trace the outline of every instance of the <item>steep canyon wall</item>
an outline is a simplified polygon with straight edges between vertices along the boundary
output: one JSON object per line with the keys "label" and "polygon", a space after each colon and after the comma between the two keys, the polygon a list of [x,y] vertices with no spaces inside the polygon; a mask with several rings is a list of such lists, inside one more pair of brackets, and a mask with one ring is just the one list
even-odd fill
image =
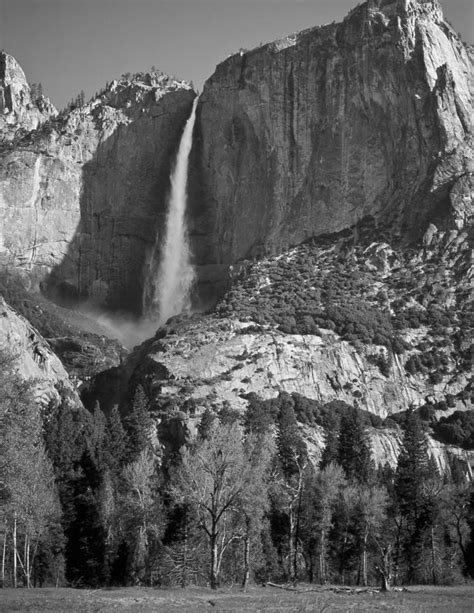
{"label": "steep canyon wall", "polygon": [[26,274],[34,284],[41,282],[45,291],[66,302],[84,298],[112,308],[140,312],[146,258],[152,251],[156,236],[164,231],[170,166],[195,94],[188,85],[158,74],[147,74],[114,82],[95,99],[54,122],[50,122],[13,145],[4,147],[0,167],[0,257],[3,264]]}
{"label": "steep canyon wall", "polygon": [[372,0],[354,9],[342,23],[313,28],[247,52],[240,52],[221,63],[206,84],[199,102],[194,169],[195,193],[192,209],[194,248],[203,286],[222,278],[223,269],[240,258],[276,253],[311,236],[341,231],[369,215],[393,232],[409,240],[420,238],[430,221],[453,228],[465,223],[472,200],[472,106],[469,79],[472,69],[466,48],[445,20],[437,1],[397,0]]}
{"label": "steep canyon wall", "polygon": [[[378,225],[409,242],[421,237],[430,222],[444,229],[464,226],[472,208],[472,66],[468,49],[445,20],[437,0],[371,0],[355,8],[342,23],[316,27],[246,52],[239,52],[218,65],[200,97],[190,163],[189,232],[203,300],[212,301],[228,279],[229,266],[241,259],[278,252],[309,237],[342,230],[371,215]],[[43,281],[61,297],[86,297],[108,307],[141,312],[147,257],[163,233],[170,166],[195,94],[188,85],[161,75],[145,74],[117,81],[89,103],[58,120],[32,103],[23,73],[11,57],[3,54],[2,109],[10,141],[12,124],[40,128],[9,146],[3,146],[0,173],[0,257],[3,263],[26,272],[35,281]]]}

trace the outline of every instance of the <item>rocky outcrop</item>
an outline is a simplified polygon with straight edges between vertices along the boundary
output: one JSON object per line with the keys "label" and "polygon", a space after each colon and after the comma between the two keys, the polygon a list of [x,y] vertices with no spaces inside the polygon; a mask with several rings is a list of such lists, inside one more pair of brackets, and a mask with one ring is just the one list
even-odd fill
{"label": "rocky outcrop", "polygon": [[[458,447],[441,443],[428,435],[426,438],[428,454],[434,459],[441,474],[449,473],[453,462],[458,462],[463,468],[468,476],[472,479],[474,463],[474,451],[462,449]],[[387,464],[395,469],[397,465],[398,456],[400,452],[403,438],[403,433],[401,430],[369,428],[368,434],[371,445],[372,454],[378,465],[383,466]]]}
{"label": "rocky outcrop", "polygon": [[15,59],[3,51],[0,51],[0,142],[12,140],[20,135],[35,129],[58,113],[49,100],[42,95],[33,96],[22,69]]}
{"label": "rocky outcrop", "polygon": [[40,406],[45,407],[52,401],[57,403],[61,400],[59,390],[62,388],[68,390],[70,398],[80,405],[80,402],[75,387],[59,359],[53,352],[48,344],[26,319],[16,313],[0,295],[0,349],[4,355],[10,356],[14,369],[23,380],[33,382],[34,396]]}
{"label": "rocky outcrop", "polygon": [[[135,363],[135,372],[129,374],[134,385],[141,383],[147,391],[154,409],[170,411],[172,406],[177,416],[186,414],[186,425],[194,432],[205,409],[211,407],[216,411],[226,407],[243,413],[248,405],[248,396],[252,391],[262,399],[275,398],[280,392],[297,393],[325,404],[332,400],[340,400],[383,417],[425,403],[428,392],[433,402],[458,389],[462,378],[438,389],[428,389],[422,377],[409,377],[397,358],[389,376],[385,376],[366,358],[374,348],[359,351],[330,331],[321,331],[321,335],[285,335],[268,329],[259,331],[255,325],[208,317],[185,321],[175,320],[154,340],[148,341],[129,361]],[[376,465],[396,467],[403,434],[401,428],[367,428]],[[450,461],[455,457],[469,472],[474,460],[474,453],[454,446],[447,446],[428,436],[428,450],[442,472],[450,471]],[[325,443],[325,431],[321,426],[300,424],[300,428],[313,462],[317,465]],[[457,409],[472,410],[471,402],[460,400],[458,404],[438,414],[446,415]]]}
{"label": "rocky outcrop", "polygon": [[465,46],[445,20],[437,0],[370,0],[354,9],[342,23],[312,28],[273,43],[233,55],[220,64],[205,85],[198,108],[194,169],[193,223],[191,231],[203,286],[223,277],[223,268],[241,258],[277,252],[308,237],[343,230],[369,215],[407,240],[420,237],[431,220],[447,227],[461,227],[472,212],[472,103],[470,85],[472,66]]}
{"label": "rocky outcrop", "polygon": [[36,285],[41,282],[44,290],[63,302],[85,299],[113,308],[140,312],[144,270],[147,258],[163,228],[171,162],[195,95],[189,85],[155,72],[115,81],[95,99],[24,138],[14,149],[4,152],[0,167],[0,259],[11,269],[25,270]]}
{"label": "rocky outcrop", "polygon": [[[206,408],[245,411],[254,394],[262,400],[275,399],[282,391],[314,400],[321,406],[337,400],[389,420],[381,427],[369,429],[376,462],[396,466],[402,433],[392,416],[417,407],[426,421],[439,419],[458,411],[473,411],[469,349],[472,339],[469,318],[472,307],[472,253],[466,231],[441,231],[432,224],[424,235],[422,248],[412,250],[372,241],[373,227],[359,226],[356,233],[346,232],[296,247],[277,256],[242,263],[240,272],[234,271],[233,285],[211,313],[171,319],[155,336],[133,352],[126,362],[131,391],[141,383],[151,400],[153,411],[160,416],[174,410],[184,412],[194,425]],[[449,469],[449,461],[455,457],[464,465],[472,464],[474,454],[429,439],[430,452],[443,472]],[[324,431],[306,418],[301,426],[315,462],[324,445]]]}
{"label": "rocky outcrop", "polygon": [[[284,334],[269,327],[229,320],[217,320],[213,317],[201,317],[184,324],[170,324],[165,335],[149,343],[139,361],[138,375],[142,366],[142,378],[152,397],[171,400],[181,404],[191,399],[197,406],[206,406],[210,403],[221,405],[226,401],[232,408],[242,411],[247,407],[247,394],[253,392],[263,399],[276,397],[280,391],[294,392],[323,403],[338,399],[382,417],[424,404],[429,395],[432,402],[444,400],[446,395],[455,396],[467,385],[468,376],[461,373],[439,386],[427,385],[425,377],[408,375],[403,366],[404,359],[395,355],[390,374],[384,375],[368,356],[381,350],[376,346],[355,347],[329,330],[320,330],[319,335]],[[450,410],[473,408],[469,399],[460,399]]]}

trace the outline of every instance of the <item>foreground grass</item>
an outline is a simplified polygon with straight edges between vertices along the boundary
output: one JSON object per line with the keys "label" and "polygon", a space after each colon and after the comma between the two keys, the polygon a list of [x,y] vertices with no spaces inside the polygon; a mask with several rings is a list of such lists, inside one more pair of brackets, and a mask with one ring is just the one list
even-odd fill
{"label": "foreground grass", "polygon": [[0,611],[7,613],[15,611],[32,612],[98,613],[112,611],[163,612],[240,611],[283,613],[289,612],[308,613],[312,612],[325,613],[356,611],[366,612],[377,611],[408,613],[474,611],[474,586],[438,587],[425,586],[410,587],[408,592],[343,594],[327,590],[311,591],[302,585],[298,592],[291,592],[270,587],[262,588],[253,587],[246,592],[230,588],[214,591],[204,588],[173,589],[127,588],[92,590],[79,590],[70,588],[16,589],[5,589],[0,591]]}

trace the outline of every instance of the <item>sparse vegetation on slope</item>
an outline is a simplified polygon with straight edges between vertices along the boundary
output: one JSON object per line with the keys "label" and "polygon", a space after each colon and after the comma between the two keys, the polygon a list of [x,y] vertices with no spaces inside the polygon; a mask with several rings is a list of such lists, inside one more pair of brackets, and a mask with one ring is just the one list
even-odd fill
{"label": "sparse vegetation on slope", "polygon": [[[384,242],[370,242],[362,235],[357,244],[352,233],[326,240],[319,239],[297,247],[280,256],[242,263],[232,287],[216,308],[217,315],[273,327],[286,334],[300,334],[319,335],[322,328],[332,330],[358,348],[371,345],[385,346],[390,353],[371,352],[370,358],[385,375],[390,371],[391,354],[405,354],[405,368],[409,375],[423,374],[432,385],[440,383],[454,373],[469,370],[470,333],[473,323],[468,279],[469,251],[467,236],[454,232],[434,234],[429,245],[415,249],[395,248]],[[375,232],[368,227],[361,228],[369,235]]]}

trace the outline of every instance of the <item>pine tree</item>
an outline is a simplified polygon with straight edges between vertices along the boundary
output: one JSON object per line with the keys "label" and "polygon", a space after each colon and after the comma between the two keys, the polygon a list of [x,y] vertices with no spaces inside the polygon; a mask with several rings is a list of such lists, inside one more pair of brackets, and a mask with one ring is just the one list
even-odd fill
{"label": "pine tree", "polygon": [[407,418],[402,446],[398,461],[395,478],[395,489],[402,514],[412,518],[416,524],[420,514],[423,502],[423,483],[429,476],[429,457],[427,451],[426,439],[419,418],[415,412],[410,412]]}
{"label": "pine tree", "polygon": [[125,427],[128,438],[127,451],[127,458],[129,463],[138,457],[142,451],[148,448],[150,444],[151,429],[153,424],[149,410],[150,408],[149,401],[143,388],[140,384],[135,391],[131,412],[125,419]]}
{"label": "pine tree", "polygon": [[106,574],[106,549],[105,544],[106,534],[97,493],[101,483],[101,479],[90,453],[87,449],[83,454],[78,470],[70,486],[70,491],[72,506],[72,517],[66,529],[66,535],[67,539],[66,552],[67,565],[66,570],[66,578],[71,582],[89,586],[100,586],[104,581]]}
{"label": "pine tree", "polygon": [[255,435],[264,435],[269,432],[274,423],[274,418],[271,412],[266,405],[256,394],[252,392],[247,396],[248,404],[244,416],[243,423],[245,432],[247,435],[251,433]]}
{"label": "pine tree", "polygon": [[280,410],[277,425],[277,441],[278,457],[282,472],[286,479],[298,474],[301,466],[305,463],[307,454],[306,446],[299,432],[298,426],[294,410],[294,402],[291,396],[285,392],[281,392],[279,398]]}
{"label": "pine tree", "polygon": [[325,446],[322,453],[319,465],[320,470],[327,467],[338,460],[339,448],[339,422],[335,416],[331,416],[328,421],[330,422],[326,425],[325,436]]}
{"label": "pine tree", "polygon": [[100,495],[105,467],[101,461],[102,457],[101,445],[104,439],[105,420],[99,407],[95,407],[95,416],[80,406],[76,406],[74,399],[69,396],[66,390],[61,390],[62,402],[59,406],[52,406],[45,417],[45,437],[48,453],[53,463],[63,514],[63,525],[66,538],[65,555],[67,580],[74,583],[78,582],[89,585],[96,585],[102,582],[106,575],[105,543],[106,533],[102,513]]}
{"label": "pine tree", "polygon": [[98,401],[96,401],[92,417],[91,431],[88,437],[89,447],[96,466],[101,473],[105,469],[103,456],[106,432],[106,419]]}
{"label": "pine tree", "polygon": [[112,410],[107,420],[104,442],[104,462],[113,475],[118,475],[124,462],[127,442],[125,432],[117,405],[115,405]]}
{"label": "pine tree", "polygon": [[398,559],[398,565],[405,563],[408,581],[422,581],[423,571],[423,556],[425,533],[430,523],[430,513],[427,513],[425,507],[427,503],[425,486],[430,476],[430,465],[425,435],[422,428],[420,420],[415,412],[411,411],[407,417],[402,448],[399,456],[395,478],[395,491],[401,515],[404,520],[403,547],[404,559]]}
{"label": "pine tree", "polygon": [[371,456],[370,446],[367,440],[363,424],[358,412],[354,410],[347,413],[341,419],[338,441],[338,455],[337,460],[339,464],[345,472],[346,476],[349,480],[353,479],[362,483],[366,483],[374,476],[374,468]]}
{"label": "pine tree", "polygon": [[204,411],[202,415],[199,423],[197,429],[198,435],[200,439],[205,440],[209,435],[212,429],[212,426],[216,418],[215,414],[212,410],[207,407]]}
{"label": "pine tree", "polygon": [[288,518],[288,542],[289,578],[295,584],[298,579],[298,554],[300,525],[305,476],[305,472],[308,462],[306,445],[300,435],[294,409],[294,400],[289,394],[281,392],[279,398],[280,411],[277,424],[277,439],[278,463],[281,476],[275,483],[274,494],[278,499],[277,504]]}

